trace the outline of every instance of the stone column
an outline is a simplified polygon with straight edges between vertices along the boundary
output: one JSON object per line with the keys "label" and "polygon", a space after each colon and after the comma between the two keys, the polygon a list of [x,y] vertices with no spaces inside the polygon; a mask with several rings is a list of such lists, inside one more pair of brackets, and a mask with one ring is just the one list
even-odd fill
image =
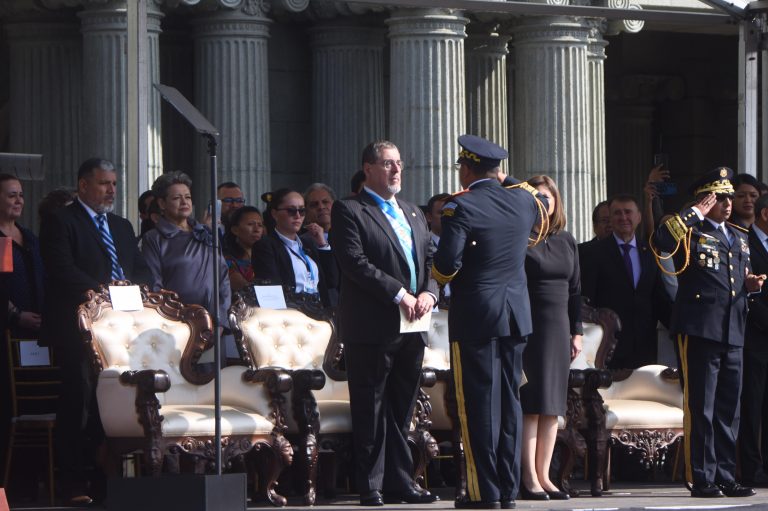
{"label": "stone column", "polygon": [[513,167],[516,177],[523,179],[539,174],[547,174],[556,181],[563,199],[569,230],[579,242],[591,237],[591,212],[593,204],[589,118],[589,79],[587,54],[589,31],[587,23],[580,19],[560,17],[526,17],[514,28],[515,80],[514,159]]}
{"label": "stone column", "polygon": [[[259,196],[271,188],[270,159],[268,67],[267,45],[270,21],[258,5],[248,1],[241,10],[221,9],[214,13],[206,13],[194,21],[195,68],[194,73],[195,105],[220,132],[218,159],[219,182],[234,181],[240,185],[249,204],[260,205]],[[209,167],[205,141],[198,137],[199,148],[193,178],[195,184],[193,191],[198,209],[207,205],[210,196]]]}
{"label": "stone column", "polygon": [[[466,42],[466,70],[467,132],[486,138],[504,146],[508,143],[507,82],[506,55],[509,36],[492,33],[478,34],[470,32]],[[506,160],[502,165],[502,170],[507,171],[508,166]]]}
{"label": "stone column", "polygon": [[604,77],[605,47],[609,44],[603,38],[600,29],[600,22],[593,23],[588,42],[588,78],[589,82],[588,93],[589,139],[591,152],[592,170],[592,183],[593,200],[595,204],[607,198],[605,131],[605,92]]}
{"label": "stone column", "polygon": [[63,186],[74,187],[80,159],[80,94],[82,65],[79,26],[75,21],[51,20],[9,22],[4,26],[7,35],[9,59],[9,121],[10,129],[9,150],[15,152],[43,154],[45,181],[23,182],[26,201],[22,224],[37,231],[37,204],[49,190]]}
{"label": "stone column", "polygon": [[614,120],[611,124],[615,127],[607,137],[608,152],[612,170],[607,184],[609,196],[619,193],[627,193],[635,195],[639,200],[643,200],[642,196],[645,183],[648,173],[653,165],[653,127],[654,107],[649,103],[642,102],[632,103],[628,102],[614,107]]}
{"label": "stone column", "polygon": [[[128,211],[135,210],[138,197],[143,190],[131,189],[128,185],[127,173],[137,171],[126,167],[127,96],[127,16],[125,1],[95,2],[92,7],[77,13],[82,20],[84,77],[82,90],[83,114],[81,147],[84,158],[98,156],[112,160],[119,176],[115,212],[128,218]],[[160,139],[161,126],[159,100],[150,84],[159,80],[159,50],[158,41],[161,13],[153,9],[151,2],[147,12],[148,52],[146,64],[149,96],[147,118],[149,134],[148,141],[148,168],[139,170],[146,173],[150,184],[162,171],[162,151]]]}
{"label": "stone column", "polygon": [[420,9],[395,12],[387,21],[391,43],[390,86],[390,138],[400,149],[405,165],[402,197],[423,205],[431,195],[441,192],[452,192],[459,189],[458,178],[453,166],[458,154],[457,136],[465,132],[465,93],[464,44],[466,19],[459,12],[445,9]]}
{"label": "stone column", "polygon": [[[160,54],[161,62],[160,69],[161,83],[175,87],[190,101],[194,101],[193,88],[193,43],[189,28],[186,24],[174,25],[170,27],[164,23],[164,29],[160,39]],[[161,105],[162,120],[163,166],[169,170],[182,170],[191,176],[195,158],[190,148],[195,142],[199,136],[184,118],[169,104],[163,101]]]}
{"label": "stone column", "polygon": [[312,128],[313,180],[324,182],[333,188],[339,196],[347,196],[351,175],[361,167],[360,158],[362,148],[370,142],[385,137],[383,53],[385,43],[384,30],[339,22],[318,25],[310,31],[312,54]]}

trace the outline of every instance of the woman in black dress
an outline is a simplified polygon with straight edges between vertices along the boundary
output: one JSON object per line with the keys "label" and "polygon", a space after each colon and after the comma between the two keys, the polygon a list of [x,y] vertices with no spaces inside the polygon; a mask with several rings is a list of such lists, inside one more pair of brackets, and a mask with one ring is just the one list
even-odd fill
{"label": "woman in black dress", "polygon": [[549,469],[557,432],[557,417],[565,415],[570,361],[582,350],[582,328],[580,315],[581,295],[577,244],[572,235],[564,230],[566,222],[562,201],[556,185],[548,176],[536,176],[527,182],[547,198],[549,203],[549,229],[540,243],[528,249],[526,267],[533,322],[533,331],[523,355],[523,366],[528,382],[520,388],[523,415],[522,472],[521,497],[538,500],[567,499],[569,494],[558,490],[549,478]]}

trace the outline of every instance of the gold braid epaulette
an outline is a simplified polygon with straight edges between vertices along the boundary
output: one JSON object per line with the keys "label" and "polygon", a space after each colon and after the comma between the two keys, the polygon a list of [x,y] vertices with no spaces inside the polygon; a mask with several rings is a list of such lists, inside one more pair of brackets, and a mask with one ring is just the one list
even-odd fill
{"label": "gold braid epaulette", "polygon": [[529,236],[529,247],[533,247],[540,243],[543,238],[549,233],[549,217],[548,212],[541,201],[537,196],[538,190],[523,180],[522,182],[504,187],[510,189],[519,188],[529,192],[534,198],[539,211],[539,215],[541,221],[535,238]]}
{"label": "gold braid epaulette", "polygon": [[750,230],[746,228],[734,223],[727,221],[726,222],[727,224],[732,227],[744,233],[748,233],[749,231]]}
{"label": "gold braid epaulette", "polygon": [[[668,275],[675,276],[679,275],[685,271],[689,265],[690,261],[690,247],[692,234],[693,230],[686,225],[680,215],[674,215],[663,223],[676,242],[676,247],[668,256],[664,256],[659,253],[653,243],[653,233],[649,239],[649,246],[655,258],[656,264],[662,272]],[[673,272],[666,270],[663,266],[660,261],[672,258],[679,250],[682,243],[685,255],[685,259],[683,265],[680,270]]]}

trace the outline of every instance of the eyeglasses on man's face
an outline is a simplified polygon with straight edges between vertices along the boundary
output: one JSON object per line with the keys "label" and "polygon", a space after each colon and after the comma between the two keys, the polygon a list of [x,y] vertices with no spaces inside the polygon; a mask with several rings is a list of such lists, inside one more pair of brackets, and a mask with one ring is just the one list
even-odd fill
{"label": "eyeglasses on man's face", "polygon": [[306,209],[303,207],[299,208],[293,207],[285,207],[283,208],[276,208],[277,211],[282,211],[286,212],[289,216],[296,216],[297,214],[302,217],[304,217],[306,213]]}
{"label": "eyeglasses on man's face", "polygon": [[734,196],[733,194],[716,194],[716,199],[718,202],[722,202],[726,200],[733,200]]}
{"label": "eyeglasses on man's face", "polygon": [[395,165],[402,170],[404,167],[404,163],[402,160],[398,160],[386,159],[387,160],[382,160],[378,163],[380,164],[387,170],[391,170]]}
{"label": "eyeglasses on man's face", "polygon": [[221,202],[227,204],[244,204],[245,202],[244,198],[237,198],[227,197],[229,198],[225,198],[221,199]]}

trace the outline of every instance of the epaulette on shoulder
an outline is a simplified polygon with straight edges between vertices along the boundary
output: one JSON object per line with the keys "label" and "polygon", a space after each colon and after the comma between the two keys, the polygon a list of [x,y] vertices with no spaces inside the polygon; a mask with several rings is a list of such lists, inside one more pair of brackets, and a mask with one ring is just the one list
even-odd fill
{"label": "epaulette on shoulder", "polygon": [[470,189],[465,189],[460,191],[459,191],[451,195],[451,198],[454,198],[470,192]]}
{"label": "epaulette on shoulder", "polygon": [[527,191],[530,193],[535,196],[539,193],[538,190],[526,182],[524,181],[510,186],[505,186],[505,188],[510,189],[519,188]]}
{"label": "epaulette on shoulder", "polygon": [[737,224],[727,221],[726,222],[727,224],[732,227],[744,233],[748,233],[749,231],[748,229]]}

